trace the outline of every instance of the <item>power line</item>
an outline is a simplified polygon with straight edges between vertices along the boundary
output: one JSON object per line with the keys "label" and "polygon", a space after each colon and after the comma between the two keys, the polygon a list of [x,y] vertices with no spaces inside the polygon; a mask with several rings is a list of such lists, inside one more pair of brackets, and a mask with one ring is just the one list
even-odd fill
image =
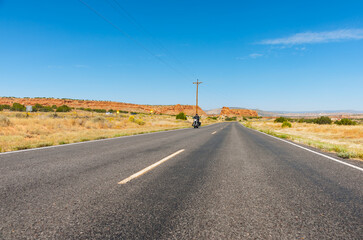
{"label": "power line", "polygon": [[122,30],[116,25],[109,20],[97,11],[85,2],[83,0],[79,0],[80,2],[98,16],[108,23],[117,30],[125,36],[134,42],[140,47],[146,51],[151,55],[161,62],[167,66],[171,69],[179,74],[184,75],[184,74],[165,61],[161,58],[156,55],[150,50],[142,44],[137,40]]}
{"label": "power line", "polygon": [[[159,41],[138,21],[133,17],[131,13],[124,8],[119,2],[118,0],[113,0],[113,2],[115,2],[117,4],[118,8],[115,8],[114,5],[111,4],[109,0],[106,1],[108,1],[110,5],[116,9],[121,9],[128,19],[135,25],[145,34],[150,36],[153,41],[154,45],[155,45],[164,51],[174,59],[178,64],[182,66],[186,69],[191,70],[187,67],[173,54]],[[191,74],[191,77],[195,78],[195,74]],[[119,13],[121,12],[117,10]]]}

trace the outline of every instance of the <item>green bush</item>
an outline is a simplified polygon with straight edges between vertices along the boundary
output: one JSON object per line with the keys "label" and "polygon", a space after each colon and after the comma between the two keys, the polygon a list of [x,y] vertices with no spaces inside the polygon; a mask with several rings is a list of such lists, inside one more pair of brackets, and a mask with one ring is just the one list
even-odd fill
{"label": "green bush", "polygon": [[249,120],[245,117],[243,117],[244,122],[245,121],[247,121]]}
{"label": "green bush", "polygon": [[276,123],[282,123],[287,121],[291,121],[290,120],[289,118],[282,117],[278,117],[280,118],[277,118],[273,121]]}
{"label": "green bush", "polygon": [[101,113],[106,113],[106,109],[93,109],[94,112]]}
{"label": "green bush", "polygon": [[218,117],[216,116],[212,116],[214,117],[208,117],[208,119],[213,120],[218,120]]}
{"label": "green bush", "polygon": [[187,118],[185,114],[186,113],[180,112],[177,116],[176,114],[176,119],[187,120]]}
{"label": "green bush", "polygon": [[71,108],[66,105],[61,105],[63,106],[57,107],[56,112],[70,112],[71,110]]}
{"label": "green bush", "polygon": [[288,127],[291,128],[292,126],[290,122],[286,121],[285,120],[282,124],[282,128]]}
{"label": "green bush", "polygon": [[52,108],[53,109],[57,109],[57,106],[56,105],[52,105],[51,109]]}
{"label": "green bush", "polygon": [[344,118],[338,121],[335,121],[335,124],[340,125],[355,125],[358,123],[356,122],[351,120],[351,119]]}
{"label": "green bush", "polygon": [[237,119],[237,117],[227,117],[226,116],[225,121],[236,121]]}
{"label": "green bush", "polygon": [[332,121],[329,117],[325,116],[322,116],[322,117],[311,119],[306,119],[302,118],[298,120],[299,123],[303,123],[303,122],[307,123],[324,124],[331,124],[332,122]]}
{"label": "green bush", "polygon": [[35,112],[52,112],[53,110],[53,108],[49,106],[44,106],[40,104],[35,104],[33,107],[32,111]]}
{"label": "green bush", "polygon": [[17,103],[13,103],[13,105],[10,110],[13,111],[26,111],[26,107],[24,105]]}
{"label": "green bush", "polygon": [[9,105],[0,105],[0,111],[2,111],[4,109],[11,109],[11,106]]}
{"label": "green bush", "polygon": [[331,124],[332,122],[332,121],[329,117],[323,116],[319,118],[316,118],[314,121],[314,123],[319,124]]}

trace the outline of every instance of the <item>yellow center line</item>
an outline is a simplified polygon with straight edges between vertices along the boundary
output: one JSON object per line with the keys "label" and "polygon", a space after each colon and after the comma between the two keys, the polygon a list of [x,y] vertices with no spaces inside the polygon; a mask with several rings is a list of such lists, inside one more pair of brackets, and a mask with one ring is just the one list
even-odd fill
{"label": "yellow center line", "polygon": [[161,164],[172,158],[177,155],[184,151],[186,149],[182,149],[170,155],[155,163],[134,174],[127,178],[117,183],[120,184],[124,184],[142,175],[156,167]]}

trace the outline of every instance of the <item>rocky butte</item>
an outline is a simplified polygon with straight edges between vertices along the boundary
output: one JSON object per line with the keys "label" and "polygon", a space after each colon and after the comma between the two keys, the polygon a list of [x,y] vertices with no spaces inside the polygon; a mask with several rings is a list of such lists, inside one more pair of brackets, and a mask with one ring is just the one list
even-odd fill
{"label": "rocky butte", "polygon": [[256,111],[247,109],[231,109],[228,107],[223,107],[220,113],[221,116],[225,116],[232,117],[237,116],[244,117],[242,116],[249,117],[257,117],[258,115],[258,113]]}
{"label": "rocky butte", "polygon": [[[51,106],[55,105],[57,106],[66,105],[70,107],[77,108],[105,109],[108,110],[110,109],[117,110],[133,112],[150,113],[151,110],[156,114],[163,114],[176,115],[181,112],[183,112],[187,115],[192,116],[195,114],[195,106],[189,105],[179,105],[181,104],[173,105],[143,105],[127,103],[108,101],[82,100],[66,99],[44,98],[26,98],[4,97],[0,97],[0,105],[6,104],[11,105],[14,103],[19,103],[26,106],[29,105],[33,106],[36,104],[40,104],[46,106]],[[208,115],[198,106],[198,114],[204,116]]]}

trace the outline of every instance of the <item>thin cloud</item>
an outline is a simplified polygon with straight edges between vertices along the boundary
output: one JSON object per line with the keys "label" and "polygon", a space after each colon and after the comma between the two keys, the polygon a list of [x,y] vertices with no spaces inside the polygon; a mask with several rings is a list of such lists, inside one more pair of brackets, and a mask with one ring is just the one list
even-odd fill
{"label": "thin cloud", "polygon": [[258,44],[269,45],[293,45],[304,44],[323,43],[340,41],[345,40],[356,40],[363,39],[363,29],[342,29],[340,30],[320,32],[312,32],[298,33],[289,37],[283,38],[263,40]]}
{"label": "thin cloud", "polygon": [[89,66],[88,65],[87,65],[78,64],[73,66],[76,68],[89,68]]}
{"label": "thin cloud", "polygon": [[265,55],[257,53],[254,53],[250,54],[248,56],[242,57],[236,57],[236,60],[242,60],[251,59],[255,59],[263,56]]}
{"label": "thin cloud", "polygon": [[253,53],[249,55],[249,57],[254,59],[260,57],[264,56],[262,55],[264,54],[255,53]]}

